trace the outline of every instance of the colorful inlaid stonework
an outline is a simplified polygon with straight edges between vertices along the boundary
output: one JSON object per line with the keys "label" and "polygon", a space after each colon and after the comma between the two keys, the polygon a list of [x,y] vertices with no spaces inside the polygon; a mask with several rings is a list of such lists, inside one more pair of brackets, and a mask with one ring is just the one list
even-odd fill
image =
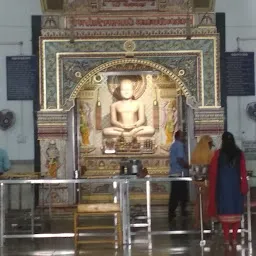
{"label": "colorful inlaid stonework", "polygon": [[[158,70],[176,79],[188,95],[195,97],[201,107],[214,107],[219,106],[220,99],[219,94],[219,74],[218,69],[219,65],[218,38],[217,34],[212,36],[195,37],[191,40],[186,40],[182,37],[158,39],[132,39],[136,47],[133,51],[133,59],[124,59],[127,52],[124,46],[127,40],[125,39],[80,39],[71,44],[69,39],[55,39],[41,38],[41,89],[42,109],[50,109],[54,110],[67,109],[66,103],[70,103],[81,87],[83,82],[90,79],[97,73],[117,66],[131,63],[145,66],[149,69]],[[185,75],[180,79],[177,71],[181,69],[185,71]]]}

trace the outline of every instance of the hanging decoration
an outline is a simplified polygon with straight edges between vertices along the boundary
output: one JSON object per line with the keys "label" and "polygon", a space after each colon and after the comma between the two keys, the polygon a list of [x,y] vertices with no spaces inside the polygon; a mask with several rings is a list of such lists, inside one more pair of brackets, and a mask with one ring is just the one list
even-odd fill
{"label": "hanging decoration", "polygon": [[153,102],[153,125],[155,129],[159,129],[159,104],[157,98],[157,88],[155,88],[155,100]]}
{"label": "hanging decoration", "polygon": [[102,108],[99,96],[99,90],[98,88],[97,95],[97,101],[96,106],[95,117],[96,125],[95,123],[96,129],[97,130],[101,130],[102,128]]}

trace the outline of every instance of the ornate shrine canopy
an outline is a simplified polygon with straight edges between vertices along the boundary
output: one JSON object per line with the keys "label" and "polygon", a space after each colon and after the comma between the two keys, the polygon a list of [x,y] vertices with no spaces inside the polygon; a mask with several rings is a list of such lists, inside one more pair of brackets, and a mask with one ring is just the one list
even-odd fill
{"label": "ornate shrine canopy", "polygon": [[214,0],[55,0],[41,0],[44,13],[42,17],[42,36],[40,42],[40,61],[41,73],[40,80],[41,110],[49,112],[68,111],[74,106],[74,102],[81,88],[85,86],[99,72],[104,72],[125,66],[125,70],[130,65],[147,70],[157,70],[175,80],[186,96],[195,99],[199,107],[196,111],[195,119],[199,126],[198,130],[202,131],[202,119],[210,121],[218,126],[223,126],[223,111],[220,107],[219,51],[219,37],[215,23]]}

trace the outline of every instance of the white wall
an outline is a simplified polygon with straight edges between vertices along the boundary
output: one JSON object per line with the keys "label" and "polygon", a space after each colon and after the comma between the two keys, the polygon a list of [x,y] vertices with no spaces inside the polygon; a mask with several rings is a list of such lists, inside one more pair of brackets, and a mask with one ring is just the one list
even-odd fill
{"label": "white wall", "polygon": [[[29,160],[34,159],[34,145],[33,110],[32,101],[7,101],[6,78],[6,69],[5,60],[6,56],[20,55],[20,50],[19,46],[3,45],[6,42],[16,42],[23,41],[23,45],[22,50],[24,55],[32,55],[31,34],[31,15],[40,15],[41,11],[40,0],[0,0],[0,69],[0,110],[5,109],[11,109],[16,115],[16,125],[7,131],[0,131],[0,146],[8,151],[9,156],[11,160]],[[22,144],[18,143],[17,138],[20,134],[26,136],[26,143]]]}
{"label": "white wall", "polygon": [[[251,40],[240,42],[240,47],[241,51],[250,51],[255,52],[256,50],[256,17],[254,13],[256,9],[256,0],[216,0],[216,12],[226,12],[226,51],[236,51],[237,47],[236,37],[245,38],[254,38],[255,40]],[[228,125],[228,130],[233,133],[236,138],[238,144],[241,144],[241,140],[256,140],[256,122],[250,119],[249,118],[246,113],[246,108],[247,104],[256,101],[256,96],[250,96],[248,97],[228,97],[227,103]],[[251,169],[256,171],[255,161],[248,161],[247,166]]]}
{"label": "white wall", "polygon": [[[226,12],[226,51],[235,51],[237,47],[236,37],[245,38],[250,38],[254,37],[255,40],[240,42],[240,47],[242,51],[256,51],[256,17],[253,13],[256,7],[256,1],[252,0],[246,0],[242,1],[238,0],[216,0],[216,12]],[[248,118],[246,114],[246,108],[247,104],[253,101],[256,101],[256,96],[250,96],[248,97],[228,97],[228,129],[235,135],[238,140],[245,139],[256,139],[256,123]]]}

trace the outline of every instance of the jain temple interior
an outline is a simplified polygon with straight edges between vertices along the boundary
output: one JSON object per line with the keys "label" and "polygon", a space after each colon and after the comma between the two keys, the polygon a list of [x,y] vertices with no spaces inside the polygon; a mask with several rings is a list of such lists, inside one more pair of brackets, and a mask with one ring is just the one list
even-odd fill
{"label": "jain temple interior", "polygon": [[[3,35],[0,40],[1,82],[0,144],[0,255],[38,255],[42,256],[65,255],[125,255],[196,255],[253,255],[256,251],[254,207],[255,207],[256,115],[254,67],[254,52],[256,48],[256,21],[252,11],[256,4],[251,0],[241,2],[236,0],[37,0],[1,0],[0,30]],[[225,193],[221,189],[222,161],[232,150],[225,151],[225,133],[229,144],[233,137],[236,142],[235,152],[239,152],[239,166],[231,161],[228,168],[239,170],[228,176]],[[206,149],[201,148],[197,154],[197,159],[203,159],[208,151],[214,156],[207,162],[195,161],[194,153],[202,138],[209,138]],[[233,208],[241,198],[240,211],[224,211],[226,204]],[[210,215],[212,194],[215,199],[216,215]],[[238,188],[233,184],[234,175],[238,175]],[[215,150],[220,155],[214,168]],[[231,228],[225,232],[225,219]],[[225,240],[227,233],[233,239]],[[243,184],[249,188],[243,191]]]}

